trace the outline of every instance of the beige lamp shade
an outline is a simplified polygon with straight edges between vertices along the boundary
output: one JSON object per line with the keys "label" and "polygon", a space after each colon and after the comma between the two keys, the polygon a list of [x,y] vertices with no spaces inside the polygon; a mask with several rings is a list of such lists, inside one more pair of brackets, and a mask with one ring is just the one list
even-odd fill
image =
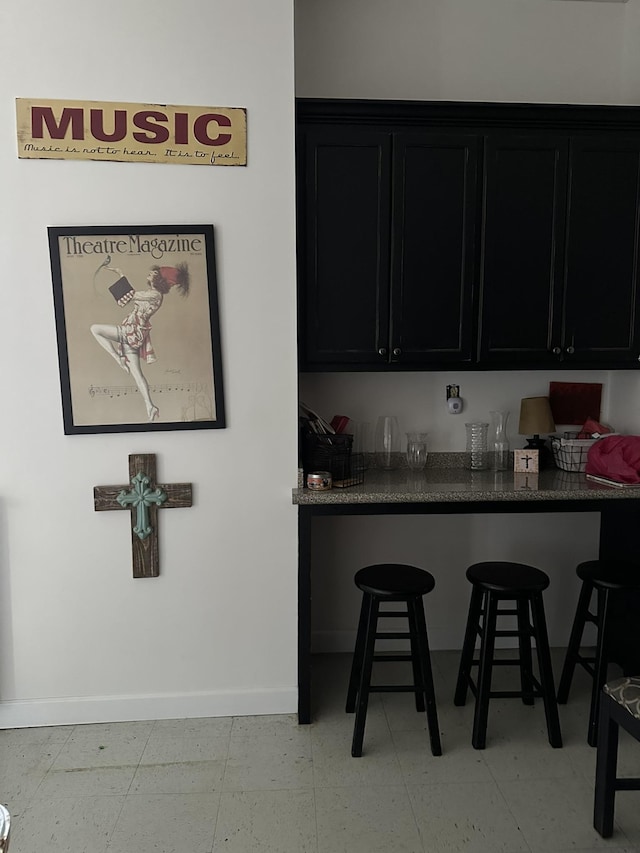
{"label": "beige lamp shade", "polygon": [[531,397],[521,399],[519,427],[519,434],[524,435],[533,435],[548,434],[555,431],[555,426],[548,397]]}

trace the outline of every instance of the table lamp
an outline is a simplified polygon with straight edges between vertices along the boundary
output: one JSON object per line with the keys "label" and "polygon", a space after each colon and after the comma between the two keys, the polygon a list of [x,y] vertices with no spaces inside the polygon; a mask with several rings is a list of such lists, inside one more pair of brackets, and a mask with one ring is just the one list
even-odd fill
{"label": "table lamp", "polygon": [[522,435],[532,435],[527,441],[525,450],[539,450],[539,468],[549,467],[551,462],[551,453],[544,439],[540,438],[540,434],[548,434],[556,431],[548,397],[531,397],[521,399],[519,426],[518,432]]}

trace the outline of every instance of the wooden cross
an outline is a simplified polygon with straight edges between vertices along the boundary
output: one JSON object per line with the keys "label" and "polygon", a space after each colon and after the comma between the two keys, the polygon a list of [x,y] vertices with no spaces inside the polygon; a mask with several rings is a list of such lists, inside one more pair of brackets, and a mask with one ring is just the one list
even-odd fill
{"label": "wooden cross", "polygon": [[133,578],[157,577],[159,573],[158,540],[158,508],[192,507],[192,484],[164,484],[156,485],[156,454],[131,454],[129,458],[129,485],[98,486],[94,488],[94,505],[96,511],[130,509],[133,558]]}

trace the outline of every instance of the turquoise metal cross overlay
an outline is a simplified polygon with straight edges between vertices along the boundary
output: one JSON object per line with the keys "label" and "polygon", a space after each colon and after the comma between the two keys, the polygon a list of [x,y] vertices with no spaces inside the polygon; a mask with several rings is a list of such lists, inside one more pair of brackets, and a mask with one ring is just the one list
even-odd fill
{"label": "turquoise metal cross overlay", "polygon": [[116,501],[124,508],[131,506],[136,508],[136,524],[132,530],[140,540],[146,539],[152,532],[149,520],[148,508],[152,505],[159,506],[167,500],[167,494],[158,488],[152,490],[149,486],[151,479],[146,475],[140,472],[132,478],[131,482],[133,487],[129,493],[123,490],[117,495]]}

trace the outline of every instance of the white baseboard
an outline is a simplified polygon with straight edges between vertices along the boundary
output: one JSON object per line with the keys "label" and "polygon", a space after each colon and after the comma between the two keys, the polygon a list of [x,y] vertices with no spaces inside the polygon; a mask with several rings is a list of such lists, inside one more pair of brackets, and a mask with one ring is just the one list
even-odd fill
{"label": "white baseboard", "polygon": [[222,691],[187,694],[103,697],[75,697],[56,699],[0,702],[0,729],[44,726],[165,719],[178,719],[225,716],[247,716],[271,714],[289,714],[297,712],[298,695],[296,687],[239,691]]}

